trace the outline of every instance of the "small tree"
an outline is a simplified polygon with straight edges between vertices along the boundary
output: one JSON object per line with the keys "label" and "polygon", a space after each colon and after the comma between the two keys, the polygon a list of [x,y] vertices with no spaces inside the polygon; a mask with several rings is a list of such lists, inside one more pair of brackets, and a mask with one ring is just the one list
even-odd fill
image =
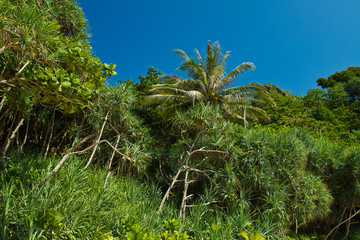
{"label": "small tree", "polygon": [[[214,166],[221,167],[228,161],[231,148],[233,144],[233,139],[228,136],[232,133],[233,125],[224,120],[219,106],[207,105],[199,103],[185,113],[177,112],[173,121],[175,132],[179,139],[173,146],[171,155],[178,158],[175,165],[177,169],[175,172],[167,191],[164,196],[159,208],[158,213],[160,213],[165,202],[169,197],[171,192],[175,186],[180,184],[182,187],[181,205],[179,213],[179,219],[185,217],[186,208],[191,207],[196,207],[197,205],[188,204],[191,198],[196,198],[196,193],[192,193],[190,185],[194,185],[201,182],[200,186],[203,190],[211,184]],[[202,205],[210,205],[218,201],[213,201],[200,204]]]}

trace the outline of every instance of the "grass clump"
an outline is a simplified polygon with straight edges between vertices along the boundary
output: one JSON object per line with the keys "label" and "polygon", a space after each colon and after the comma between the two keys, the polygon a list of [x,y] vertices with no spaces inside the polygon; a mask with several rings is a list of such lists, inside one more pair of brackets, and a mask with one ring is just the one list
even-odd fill
{"label": "grass clump", "polygon": [[0,196],[0,207],[1,239],[104,239],[112,237],[123,237],[129,235],[132,231],[145,232],[149,235],[161,231],[164,216],[170,217],[175,215],[170,206],[164,209],[164,213],[160,216],[156,215],[156,209],[161,198],[161,191],[155,186],[151,184],[143,184],[134,179],[115,176],[110,176],[105,189],[103,187],[107,172],[98,168],[84,170],[84,163],[78,158],[71,158],[56,175],[39,189],[33,189],[36,185],[50,170],[56,160],[52,158],[45,159],[35,154],[22,155],[14,154],[10,157],[8,172],[2,171],[1,176],[2,184]]}

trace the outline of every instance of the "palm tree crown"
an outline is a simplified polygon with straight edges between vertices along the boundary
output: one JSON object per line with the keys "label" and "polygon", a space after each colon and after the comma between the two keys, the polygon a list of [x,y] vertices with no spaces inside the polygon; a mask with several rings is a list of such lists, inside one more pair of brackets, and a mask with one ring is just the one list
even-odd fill
{"label": "palm tree crown", "polygon": [[204,62],[198,50],[195,48],[196,59],[189,58],[187,54],[181,50],[174,51],[185,60],[178,69],[186,73],[189,78],[183,79],[176,75],[168,75],[164,77],[163,83],[154,85],[150,92],[152,94],[147,97],[146,102],[151,103],[162,101],[173,104],[178,105],[193,103],[196,101],[202,101],[208,104],[219,104],[225,113],[231,116],[242,120],[246,124],[247,122],[246,117],[256,120],[261,119],[269,120],[269,116],[261,109],[253,106],[251,103],[260,101],[273,104],[272,100],[269,96],[264,88],[256,83],[252,83],[236,87],[226,88],[232,83],[242,74],[255,68],[254,63],[246,62],[241,64],[226,75],[225,70],[226,60],[229,56],[229,52],[222,54],[218,43],[212,44],[208,41],[206,58],[206,62]]}

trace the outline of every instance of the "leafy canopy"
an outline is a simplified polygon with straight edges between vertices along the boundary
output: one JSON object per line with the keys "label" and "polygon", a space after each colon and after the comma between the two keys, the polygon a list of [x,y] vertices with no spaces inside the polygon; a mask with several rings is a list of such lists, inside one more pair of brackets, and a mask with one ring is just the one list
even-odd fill
{"label": "leafy canopy", "polygon": [[165,75],[163,83],[154,85],[150,91],[151,95],[147,97],[146,102],[148,104],[162,102],[171,106],[188,106],[194,104],[195,101],[201,101],[207,104],[219,104],[223,112],[232,117],[247,122],[246,116],[255,120],[262,119],[269,120],[267,113],[261,109],[252,105],[255,102],[264,102],[273,104],[272,100],[269,96],[264,88],[256,83],[251,83],[241,86],[228,88],[229,85],[236,81],[237,78],[246,72],[255,69],[254,63],[246,62],[241,64],[227,74],[225,73],[226,60],[229,56],[229,51],[222,55],[219,42],[212,45],[208,40],[205,62],[197,49],[195,49],[196,57],[195,59],[190,58],[183,50],[175,50],[176,54],[180,56],[184,61],[178,69],[186,73],[189,78],[184,79],[176,75]]}

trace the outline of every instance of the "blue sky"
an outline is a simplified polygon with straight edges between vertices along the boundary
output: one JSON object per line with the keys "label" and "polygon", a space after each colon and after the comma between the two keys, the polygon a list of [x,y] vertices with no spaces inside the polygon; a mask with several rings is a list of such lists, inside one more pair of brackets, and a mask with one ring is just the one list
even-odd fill
{"label": "blue sky", "polygon": [[116,70],[118,75],[112,78],[111,84],[115,84],[119,80],[131,79],[136,82],[139,75],[145,75],[149,66],[155,67],[167,74],[182,74],[176,70],[182,60],[174,54],[173,49],[181,49],[187,52],[189,56],[194,56],[193,49],[197,48],[204,57],[207,41],[219,41],[223,52],[231,51],[226,70],[228,72],[243,62],[254,62],[256,69],[240,77],[235,84],[240,85],[255,81],[259,83],[272,83],[297,95],[305,95],[308,89],[316,87],[316,78],[325,77],[335,72],[343,70],[350,66],[360,66],[360,1],[356,0],[225,0],[218,1],[212,0],[154,0],[150,1],[140,0],[109,0],[105,1],[85,0],[76,0],[84,12],[90,26],[91,42],[94,54],[104,62],[117,64]]}

